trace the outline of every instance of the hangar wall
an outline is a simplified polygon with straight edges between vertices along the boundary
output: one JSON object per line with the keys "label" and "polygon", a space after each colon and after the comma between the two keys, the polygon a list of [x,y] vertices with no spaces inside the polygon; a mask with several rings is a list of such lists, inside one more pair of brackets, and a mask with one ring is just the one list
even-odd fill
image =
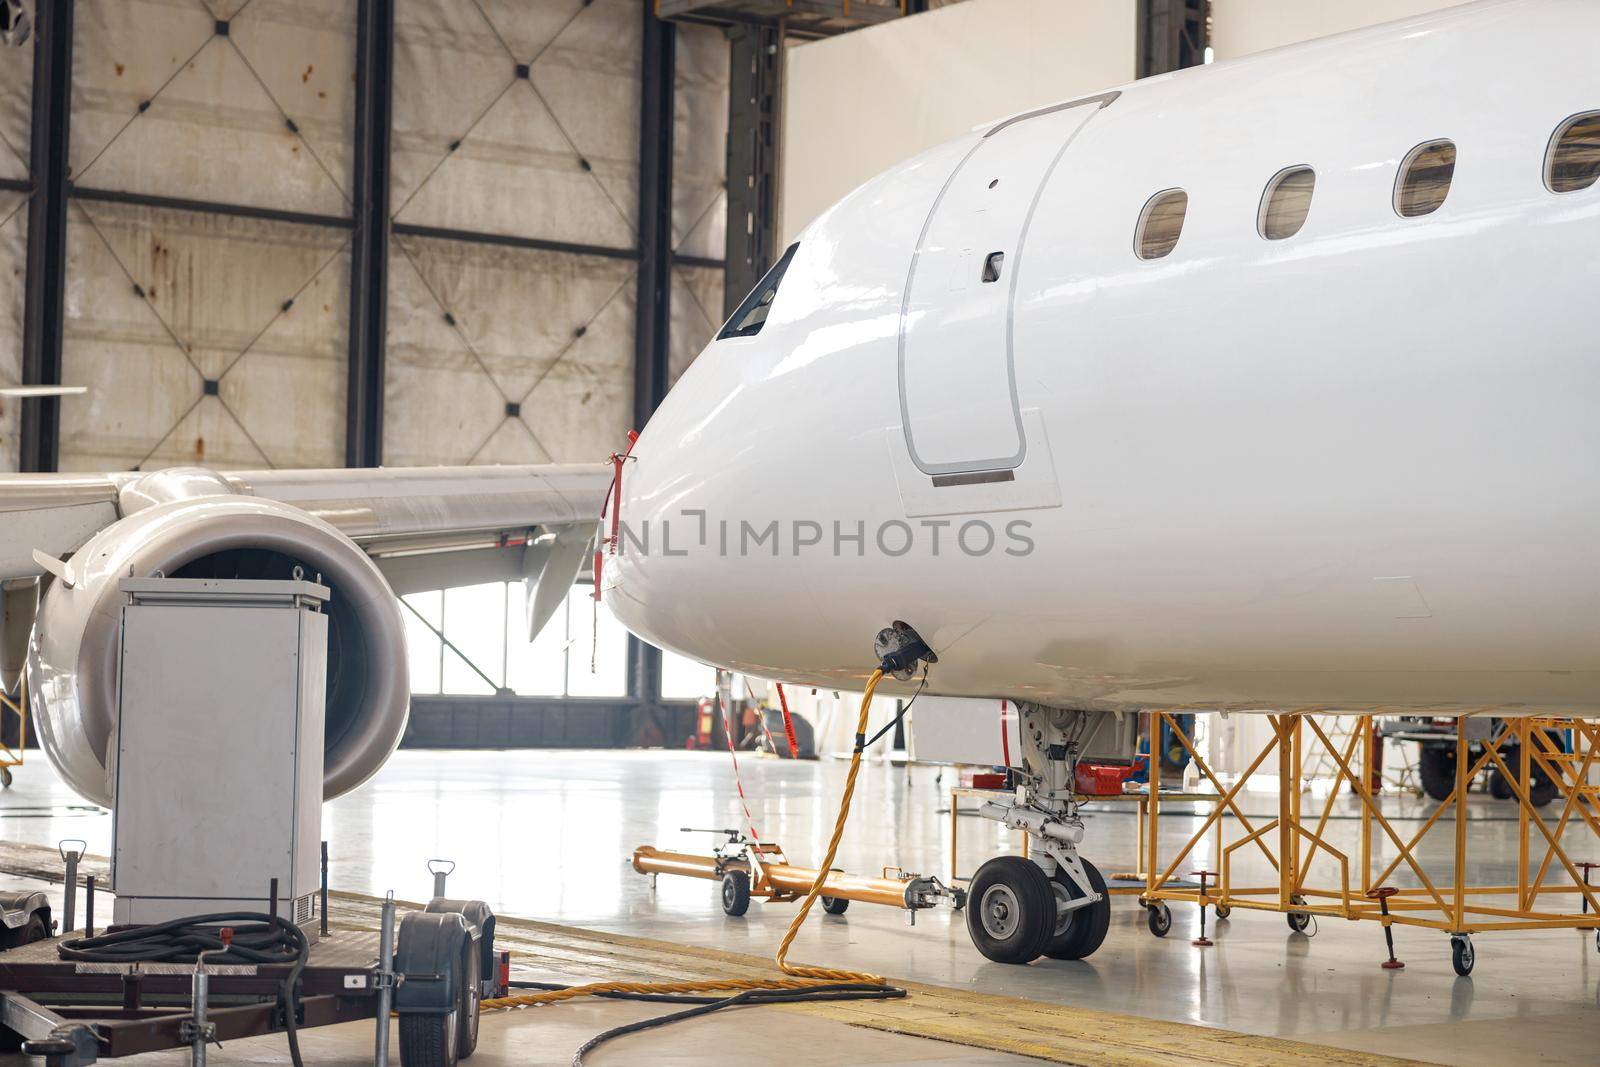
{"label": "hangar wall", "polygon": [[785,245],[813,218],[861,183],[891,166],[986,121],[1135,80],[1138,4],[1136,0],[969,0],[898,22],[891,22],[840,37],[792,46],[786,56],[779,232]]}
{"label": "hangar wall", "polygon": [[[124,469],[196,464],[220,468],[340,466],[345,462],[356,154],[358,0],[77,0],[73,5],[62,380],[91,386],[87,396],[61,400],[60,469]],[[391,184],[383,454],[386,465],[594,460],[610,453],[634,422],[635,290],[638,282],[642,7],[635,0],[394,0]],[[720,318],[728,48],[717,28],[677,26],[673,172],[670,370],[674,379],[714,332]],[[0,73],[0,276],[0,381],[21,381],[33,44],[6,51]],[[0,468],[20,464],[18,402],[0,405]]]}
{"label": "hangar wall", "polygon": [[[10,182],[10,188],[0,188],[0,382],[13,383],[22,381],[22,343],[28,215],[26,185],[29,175],[31,81],[33,68],[32,50],[22,49],[7,62],[0,64],[0,182]],[[16,472],[21,464],[19,403],[0,397],[0,472]]]}
{"label": "hangar wall", "polygon": [[[715,26],[654,24],[660,45],[647,40],[644,0],[43,0],[36,39],[0,55],[0,385],[22,382],[29,212],[49,183],[30,157],[35,54],[49,40],[70,42],[68,77],[53,80],[68,100],[41,141],[66,145],[61,381],[89,386],[88,395],[61,399],[58,469],[342,467],[349,457],[353,278],[360,275],[361,92],[388,95],[389,152],[374,151],[389,187],[384,344],[382,462],[386,465],[599,461],[618,447],[635,421],[641,272],[652,251],[641,216],[643,152],[646,70],[653,61],[672,71],[670,231],[664,241],[671,316],[663,340],[669,386],[721,325],[729,68],[728,40]],[[604,613],[592,673],[588,597],[576,592],[551,648],[526,645],[520,584],[423,594],[408,614],[420,693],[494,695],[505,711],[520,697],[629,700],[629,637]],[[23,465],[20,402],[0,400],[0,470]],[[361,38],[376,12],[392,15],[392,59],[362,67]],[[665,697],[706,691],[704,671],[668,658]],[[71,32],[48,37],[49,14],[70,19]]]}
{"label": "hangar wall", "polygon": [[1461,0],[1342,0],[1336,3],[1328,0],[1211,0],[1212,20],[1211,42],[1216,59],[1221,60],[1458,5]]}

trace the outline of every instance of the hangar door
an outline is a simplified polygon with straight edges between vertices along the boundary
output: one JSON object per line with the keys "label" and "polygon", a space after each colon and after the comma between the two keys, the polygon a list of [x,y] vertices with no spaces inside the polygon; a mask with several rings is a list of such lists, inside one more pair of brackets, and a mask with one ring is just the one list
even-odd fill
{"label": "hangar door", "polygon": [[1008,470],[1021,464],[1026,448],[1011,356],[1011,317],[1023,241],[1038,191],[1076,133],[1110,98],[1099,97],[1016,118],[989,131],[957,166],[930,211],[912,261],[900,324],[900,389],[907,447],[918,468],[929,475]]}

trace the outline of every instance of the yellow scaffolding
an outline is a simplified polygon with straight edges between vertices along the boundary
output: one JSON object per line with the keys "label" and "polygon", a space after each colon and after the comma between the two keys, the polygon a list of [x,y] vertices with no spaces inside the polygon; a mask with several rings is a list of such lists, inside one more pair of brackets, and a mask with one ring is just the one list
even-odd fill
{"label": "yellow scaffolding", "polygon": [[[14,700],[0,690],[0,787],[9,788],[13,779],[11,768],[23,766],[28,728],[26,675],[19,681],[18,696]],[[12,748],[4,742],[4,724],[13,715],[18,724],[16,747]]]}
{"label": "yellow scaffolding", "polygon": [[[1158,711],[1149,717],[1152,740],[1164,721],[1219,797],[1208,816],[1172,859],[1162,864],[1158,845],[1160,822],[1160,761],[1151,760],[1150,795],[1143,837],[1145,881],[1139,900],[1149,908],[1170,900],[1212,905],[1224,916],[1233,907],[1283,913],[1300,929],[1312,914],[1448,931],[1457,942],[1456,970],[1470,972],[1473,953],[1465,935],[1484,931],[1565,928],[1584,930],[1600,929],[1600,887],[1587,884],[1588,864],[1573,860],[1562,840],[1570,828],[1600,839],[1600,793],[1588,782],[1600,760],[1600,721],[1558,718],[1517,718],[1484,742],[1481,754],[1472,762],[1464,717],[1456,719],[1456,778],[1453,791],[1414,834],[1404,838],[1378,807],[1371,783],[1375,740],[1372,717],[1365,715],[1345,739],[1330,736],[1311,709],[1271,715],[1272,735],[1238,778],[1226,787],[1183,731],[1176,715]],[[1518,810],[1518,853],[1515,885],[1469,884],[1466,787],[1483,769],[1497,769],[1510,789]],[[1220,847],[1219,882],[1207,888],[1173,884],[1174,873],[1203,839],[1230,814],[1242,834]],[[1418,845],[1448,811],[1454,814],[1453,881],[1437,886],[1417,856]],[[1276,817],[1257,826],[1242,810],[1237,799],[1270,755],[1279,753]],[[1360,800],[1359,856],[1353,859],[1324,838],[1326,828],[1343,787]],[[1311,756],[1330,760],[1336,782],[1313,822],[1302,809],[1301,770]],[[1258,849],[1276,873],[1276,885],[1237,886],[1231,875],[1236,851]],[[1528,782],[1535,766],[1555,784],[1561,807],[1553,826],[1529,803]],[[1338,869],[1337,884],[1313,884],[1309,874],[1320,853]],[[1374,846],[1379,834],[1393,847],[1394,858],[1375,870]],[[1414,878],[1415,886],[1388,885],[1403,864]],[[1499,749],[1510,739],[1516,746],[1515,770]],[[1566,752],[1551,734],[1566,731],[1574,742]],[[1532,844],[1542,839],[1543,851],[1535,866]],[[1381,902],[1374,891],[1387,887],[1394,892]],[[1557,862],[1565,875],[1550,879]]]}

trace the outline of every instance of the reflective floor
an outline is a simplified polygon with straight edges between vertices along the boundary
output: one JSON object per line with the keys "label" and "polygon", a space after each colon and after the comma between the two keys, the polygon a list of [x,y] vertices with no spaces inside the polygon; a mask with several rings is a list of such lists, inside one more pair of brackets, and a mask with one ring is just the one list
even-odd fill
{"label": "reflective floor", "polygon": [[[1454,976],[1444,933],[1399,928],[1396,937],[1404,971],[1382,971],[1383,941],[1379,926],[1324,919],[1307,936],[1291,934],[1281,916],[1238,911],[1214,929],[1215,947],[1194,949],[1195,908],[1177,906],[1173,933],[1163,941],[1148,934],[1143,911],[1129,898],[1117,898],[1107,943],[1090,960],[1011,967],[988,963],[971,947],[960,915],[930,911],[909,928],[902,912],[856,904],[846,916],[816,918],[798,938],[791,958],[1000,994],[1458,1064],[1595,1063],[1600,1045],[1600,959],[1593,936],[1569,931],[1478,935],[1473,977]],[[762,955],[774,951],[794,906],[755,903],[741,920],[722,915],[713,883],[663,877],[655,888],[627,864],[637,844],[706,850],[713,838],[681,827],[734,827],[743,819],[726,753],[555,751],[477,753],[401,752],[372,783],[326,808],[334,887],[417,899],[430,892],[425,862],[437,856],[457,862],[449,894],[487,899],[498,912]],[[872,763],[864,769],[839,867],[872,874],[885,864],[943,876],[949,871],[949,772]],[[845,764],[838,761],[796,763],[749,758],[742,762],[754,820],[763,837],[782,843],[797,864],[814,859],[832,822]],[[20,769],[16,786],[0,798],[0,835],[45,844],[80,836],[100,855],[109,849],[110,817],[87,810],[40,763]],[[1506,880],[1513,876],[1517,824],[1512,806],[1474,794],[1468,831],[1473,881]],[[1131,804],[1094,804],[1083,853],[1109,874],[1134,867],[1136,824]],[[960,868],[964,875],[1011,843],[1002,828],[970,814],[960,817]],[[1431,876],[1449,879],[1453,825],[1447,817],[1419,850]],[[1392,796],[1383,803],[1402,835],[1414,832],[1433,809],[1431,802]],[[1354,853],[1358,830],[1353,801],[1336,801],[1326,837]],[[1161,842],[1167,856],[1199,825],[1200,818],[1169,811]],[[970,1062],[961,1050],[939,1044],[933,1052],[879,1047],[874,1055]],[[1566,839],[1575,859],[1600,859],[1600,840],[1573,830]],[[1180,869],[1217,869],[1211,838]],[[1243,852],[1234,878],[1265,875],[1264,861]],[[1269,819],[1275,796],[1247,799],[1245,813]],[[619,1020],[633,1017],[618,1006],[595,1009]],[[265,1048],[244,1062],[275,1062]]]}

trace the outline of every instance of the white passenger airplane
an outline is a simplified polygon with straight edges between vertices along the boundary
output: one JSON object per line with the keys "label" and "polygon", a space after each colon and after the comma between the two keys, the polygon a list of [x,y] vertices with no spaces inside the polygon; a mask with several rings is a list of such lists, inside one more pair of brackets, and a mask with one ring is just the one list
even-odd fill
{"label": "white passenger airplane", "polygon": [[[1037,866],[979,871],[975,900],[993,886],[1010,907],[972,909],[974,941],[993,959],[1088,955],[1106,933],[1104,882],[1078,854],[1070,768],[1090,715],[1155,707],[1378,711],[1600,714],[1600,563],[1588,541],[1600,517],[1596,285],[1600,278],[1600,6],[1586,0],[1495,0],[1140,83],[995,122],[870,181],[812,224],[691,367],[641,435],[622,476],[620,527],[604,566],[604,597],[632,632],[669,649],[766,678],[857,687],[875,664],[874,634],[901,620],[937,654],[930,692],[1016,700],[1023,710],[1027,787],[998,817],[1034,835]],[[36,717],[47,753],[77,790],[102,802],[115,683],[117,577],[129,573],[273,575],[298,562],[335,585],[327,793],[353,788],[387,758],[403,727],[407,693],[401,627],[382,574],[441,585],[440,559],[465,562],[454,582],[528,573],[558,597],[582,553],[611,470],[591,468],[17,476],[0,482],[0,574],[8,584],[7,666],[15,668],[37,578],[50,577],[27,657]],[[1037,922],[1039,893],[1057,906]]]}
{"label": "white passenger airplane", "polygon": [[1106,932],[1104,881],[1074,848],[1083,830],[1070,800],[1075,741],[1104,712],[1182,709],[1600,715],[1600,421],[1600,295],[1600,5],[1588,0],[1494,0],[1139,83],[994,122],[869,181],[811,224],[674,389],[633,448],[604,596],[629,630],[661,646],[762,677],[859,689],[874,632],[902,619],[936,652],[929,692],[1018,701],[1028,775],[1019,802],[985,812],[1029,833],[1045,879],[1009,857],[984,865],[970,886],[969,931],[986,956],[1009,962],[1092,953]]}

